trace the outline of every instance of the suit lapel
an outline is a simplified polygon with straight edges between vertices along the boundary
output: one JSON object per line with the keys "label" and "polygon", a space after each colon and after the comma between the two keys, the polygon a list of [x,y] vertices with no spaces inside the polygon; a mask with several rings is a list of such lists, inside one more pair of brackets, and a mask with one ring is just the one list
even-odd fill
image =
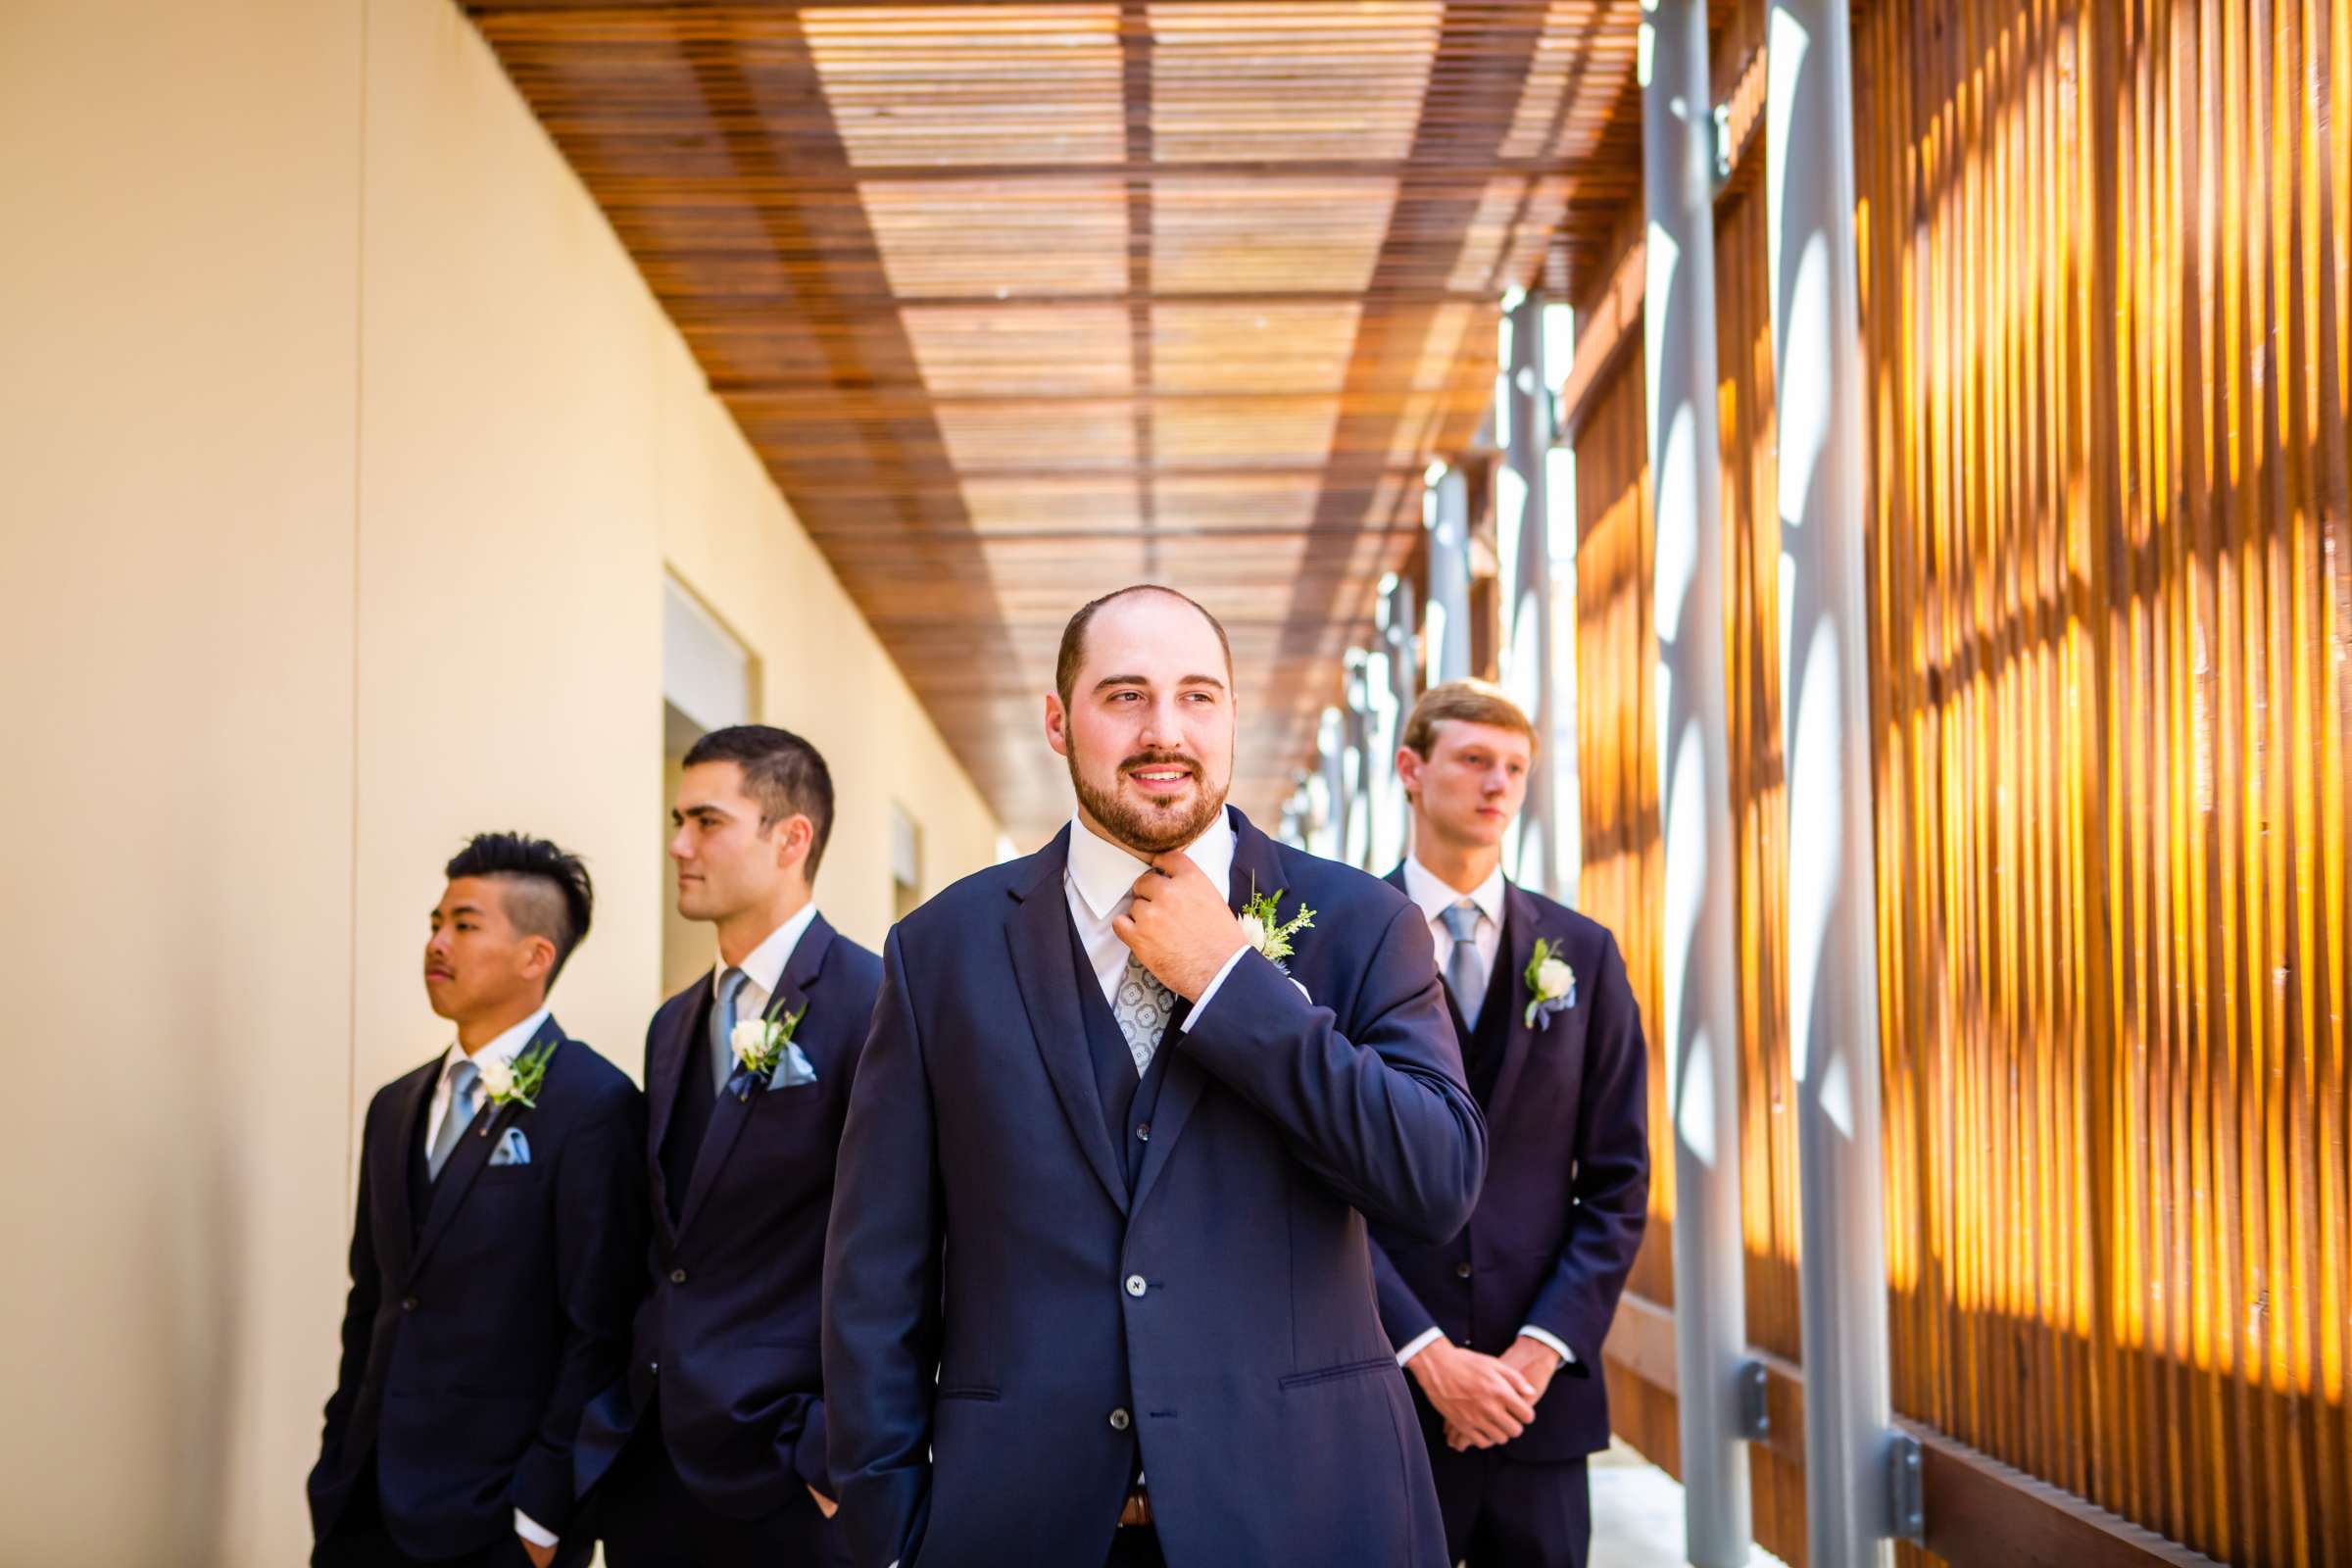
{"label": "suit lapel", "polygon": [[371,1174],[376,1190],[387,1194],[395,1220],[392,1236],[384,1239],[393,1277],[406,1277],[416,1246],[418,1217],[412,1206],[411,1166],[443,1059],[439,1057],[412,1075],[402,1094],[396,1125],[399,1135],[390,1148],[370,1152],[377,1165]]}
{"label": "suit lapel", "polygon": [[[524,1107],[511,1103],[494,1109],[485,1103],[461,1138],[433,1185],[431,1202],[410,1268],[420,1268],[449,1226],[476,1177],[485,1166],[498,1139]],[[522,1049],[528,1051],[564,1038],[552,1013]]]}
{"label": "suit lapel", "polygon": [[1034,858],[1037,874],[1011,895],[1019,901],[1005,928],[1011,965],[1035,1042],[1073,1136],[1104,1190],[1123,1214],[1129,1210],[1128,1195],[1098,1094],[1077,987],[1082,981],[1071,956],[1068,909],[1060,888],[1067,863],[1069,827]]}
{"label": "suit lapel", "polygon": [[649,1116],[648,1166],[657,1225],[669,1229],[672,1211],[666,1191],[666,1175],[662,1152],[679,1097],[682,1077],[696,1041],[702,1036],[712,988],[711,972],[707,971],[659,1043],[649,1065]]}
{"label": "suit lapel", "polygon": [[[1137,1180],[1134,1204],[1138,1211],[1166,1164],[1208,1080],[1205,1071],[1185,1053],[1170,1055],[1152,1122],[1152,1131]],[[1237,809],[1229,808],[1236,840],[1229,881],[1229,906],[1237,914],[1253,894],[1287,893],[1275,845]],[[1181,1002],[1164,1042],[1174,1040],[1191,1006]],[[1287,916],[1289,902],[1281,907]]]}
{"label": "suit lapel", "polygon": [[[772,1091],[760,1087],[741,1099],[722,1085],[682,1203],[678,1228],[680,1238],[689,1230],[744,1132],[760,1099]],[[833,929],[818,914],[799,939],[761,1017],[777,1021],[804,1008],[834,938]]]}
{"label": "suit lapel", "polygon": [[1538,913],[1534,901],[1516,885],[1505,880],[1505,951],[1498,949],[1498,962],[1508,966],[1492,978],[1485,1006],[1504,1005],[1509,1008],[1503,1057],[1492,1096],[1493,1114],[1499,1116],[1527,1060],[1536,1032],[1527,1025],[1520,978],[1528,967],[1539,933],[1537,929]]}

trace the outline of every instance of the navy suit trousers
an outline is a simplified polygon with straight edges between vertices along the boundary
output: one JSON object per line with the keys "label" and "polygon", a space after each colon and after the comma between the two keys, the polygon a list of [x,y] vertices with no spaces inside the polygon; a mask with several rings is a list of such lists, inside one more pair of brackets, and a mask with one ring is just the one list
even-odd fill
{"label": "navy suit trousers", "polygon": [[661,1437],[658,1415],[651,1410],[599,1490],[599,1516],[609,1568],[849,1568],[850,1556],[840,1529],[824,1517],[807,1493],[764,1515],[745,1521],[716,1512],[697,1497],[680,1477]]}
{"label": "navy suit trousers", "polygon": [[1455,1452],[1441,1442],[1431,1445],[1430,1456],[1446,1531],[1448,1560],[1472,1568],[1585,1568],[1591,1537],[1589,1474],[1585,1459],[1530,1463],[1494,1449]]}

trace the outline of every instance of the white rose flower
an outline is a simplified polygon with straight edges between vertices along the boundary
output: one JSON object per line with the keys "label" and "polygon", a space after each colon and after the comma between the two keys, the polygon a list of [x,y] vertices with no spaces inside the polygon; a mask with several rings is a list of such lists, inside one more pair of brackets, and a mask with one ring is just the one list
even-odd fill
{"label": "white rose flower", "polygon": [[1575,982],[1572,968],[1563,960],[1551,957],[1540,965],[1537,972],[1537,988],[1542,999],[1547,1001],[1566,996]]}
{"label": "white rose flower", "polygon": [[496,1102],[511,1096],[514,1090],[514,1074],[512,1062],[502,1059],[484,1059],[478,1066],[481,1087],[490,1101]]}
{"label": "white rose flower", "polygon": [[1268,931],[1263,919],[1253,913],[1246,913],[1239,916],[1240,931],[1252,950],[1263,953],[1268,943]]}
{"label": "white rose flower", "polygon": [[749,1018],[738,1022],[731,1033],[730,1046],[739,1062],[747,1068],[753,1068],[766,1050],[768,1022],[762,1018]]}

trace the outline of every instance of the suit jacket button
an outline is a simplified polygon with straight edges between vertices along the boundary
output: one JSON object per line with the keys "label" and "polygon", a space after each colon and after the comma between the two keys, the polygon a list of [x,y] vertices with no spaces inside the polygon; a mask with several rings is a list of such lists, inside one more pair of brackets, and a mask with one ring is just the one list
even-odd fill
{"label": "suit jacket button", "polygon": [[1151,1132],[1150,1123],[1140,1123],[1136,1129],[1136,1135],[1139,1140],[1148,1142]]}
{"label": "suit jacket button", "polygon": [[1471,1263],[1466,1260],[1457,1264],[1455,1271],[1458,1278],[1467,1280],[1472,1277],[1474,1271]]}
{"label": "suit jacket button", "polygon": [[1139,1274],[1134,1274],[1127,1277],[1124,1283],[1124,1287],[1128,1295],[1135,1298],[1141,1298],[1146,1295],[1148,1288],[1146,1280]]}
{"label": "suit jacket button", "polygon": [[660,1369],[659,1361],[649,1363],[649,1375],[658,1376]]}
{"label": "suit jacket button", "polygon": [[1130,1414],[1124,1407],[1112,1409],[1108,1418],[1109,1425],[1115,1430],[1124,1431],[1128,1430],[1131,1424]]}
{"label": "suit jacket button", "polygon": [[412,1296],[402,1299],[401,1308],[404,1312],[412,1313],[417,1309],[418,1303],[417,1298]]}
{"label": "suit jacket button", "polygon": [[687,1278],[686,1271],[681,1268],[673,1269],[669,1277],[672,1285],[681,1285],[685,1283]]}

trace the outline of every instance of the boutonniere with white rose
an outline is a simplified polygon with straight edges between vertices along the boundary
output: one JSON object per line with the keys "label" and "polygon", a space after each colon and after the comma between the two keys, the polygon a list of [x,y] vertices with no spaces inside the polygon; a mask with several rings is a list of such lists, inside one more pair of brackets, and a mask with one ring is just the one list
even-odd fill
{"label": "boutonniere with white rose", "polygon": [[1576,999],[1576,975],[1561,956],[1565,949],[1539,938],[1524,978],[1532,998],[1525,1014],[1526,1026],[1547,1028],[1552,1014],[1572,1008]]}
{"label": "boutonniere with white rose", "polygon": [[[534,1049],[526,1049],[510,1060],[486,1059],[478,1064],[479,1080],[488,1104],[495,1110],[513,1104],[535,1109],[535,1097],[543,1082],[548,1062],[559,1043],[551,1039]],[[488,1136],[488,1126],[485,1120],[481,1135]]]}
{"label": "boutonniere with white rose", "polygon": [[729,1041],[738,1065],[727,1086],[741,1100],[748,1101],[753,1088],[789,1087],[815,1081],[815,1074],[805,1054],[793,1042],[794,1033],[807,1010],[807,1005],[780,1018],[755,1017],[737,1022]]}
{"label": "boutonniere with white rose", "polygon": [[1298,932],[1312,927],[1315,911],[1301,904],[1297,914],[1286,924],[1279,920],[1279,903],[1285,890],[1278,889],[1272,895],[1257,895],[1253,876],[1251,884],[1251,896],[1245,904],[1237,918],[1244,938],[1251,948],[1269,960],[1286,975],[1289,971],[1284,961],[1295,953],[1290,939]]}

